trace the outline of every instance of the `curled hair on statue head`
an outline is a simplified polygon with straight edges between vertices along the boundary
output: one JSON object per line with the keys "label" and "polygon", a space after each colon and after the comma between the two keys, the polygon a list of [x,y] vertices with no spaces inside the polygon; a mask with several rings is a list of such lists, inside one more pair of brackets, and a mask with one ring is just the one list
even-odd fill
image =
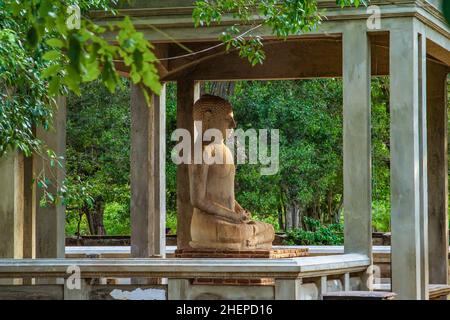
{"label": "curled hair on statue head", "polygon": [[193,110],[193,121],[204,121],[217,116],[226,115],[232,112],[232,107],[230,103],[226,100],[218,96],[210,95],[211,94],[206,94],[201,96],[201,98],[194,103]]}

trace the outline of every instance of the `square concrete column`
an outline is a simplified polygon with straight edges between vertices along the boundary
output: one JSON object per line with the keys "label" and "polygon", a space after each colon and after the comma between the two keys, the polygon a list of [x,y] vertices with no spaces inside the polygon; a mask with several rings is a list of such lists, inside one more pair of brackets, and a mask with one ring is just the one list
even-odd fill
{"label": "square concrete column", "polygon": [[24,218],[23,195],[23,157],[21,153],[17,151],[9,151],[0,158],[0,224],[1,228],[0,233],[0,258],[23,258],[23,228]]}
{"label": "square concrete column", "polygon": [[166,200],[165,173],[166,141],[165,131],[165,85],[159,95],[148,93],[151,98],[150,104],[146,101],[142,86],[131,84],[131,91],[131,219],[131,257],[147,258],[153,256],[160,256],[165,257]]}
{"label": "square concrete column", "polygon": [[275,287],[274,300],[302,300],[302,279],[275,279]]}
{"label": "square concrete column", "polygon": [[[44,194],[44,188],[36,187],[35,209],[36,211],[35,217],[36,249],[36,258],[65,258],[65,206],[60,202],[56,204],[50,204],[46,206],[41,206],[40,201]],[[49,148],[55,152],[58,157],[65,157],[66,141],[66,97],[58,97],[56,100],[57,107],[55,111],[53,122],[48,132],[39,126],[36,130],[36,136]],[[35,177],[45,172],[45,177],[51,181],[47,190],[55,196],[62,185],[65,176],[65,160],[60,161],[62,168],[57,164],[52,165],[50,160],[47,154],[34,155]]]}
{"label": "square concrete column", "polygon": [[372,257],[372,252],[371,175],[371,64],[370,44],[365,23],[349,22],[343,34],[343,147],[344,181],[344,244],[346,253],[360,253]]}
{"label": "square concrete column", "polygon": [[427,63],[427,124],[428,146],[428,198],[429,272],[429,281],[433,284],[448,284],[448,246],[449,242],[448,235],[448,155],[447,138],[448,134],[447,127],[448,120],[447,113],[447,75],[449,70],[447,66],[428,60]]}
{"label": "square concrete column", "polygon": [[391,247],[392,291],[398,294],[398,299],[428,299],[428,248],[427,241],[428,237],[427,160],[426,93],[426,41],[419,22],[412,18],[402,20],[390,30],[390,109],[391,121],[390,125],[391,143],[391,214],[392,242]]}
{"label": "square concrete column", "polygon": [[[189,180],[188,165],[182,164],[177,166],[177,245],[178,249],[189,248],[189,243],[191,239],[190,227],[193,210],[190,200]],[[200,95],[200,85],[194,81],[185,79],[177,81],[177,128],[183,128],[188,130],[191,134],[191,145],[193,145],[193,105]]]}
{"label": "square concrete column", "polygon": [[33,161],[34,163],[33,156],[28,157],[24,157],[23,162],[24,171],[23,174],[23,197],[24,201],[23,206],[24,213],[23,234],[23,258],[35,258],[36,238],[35,230],[36,224],[36,216],[35,218],[36,211],[35,207],[36,203],[35,198],[36,187],[34,183],[34,168]]}

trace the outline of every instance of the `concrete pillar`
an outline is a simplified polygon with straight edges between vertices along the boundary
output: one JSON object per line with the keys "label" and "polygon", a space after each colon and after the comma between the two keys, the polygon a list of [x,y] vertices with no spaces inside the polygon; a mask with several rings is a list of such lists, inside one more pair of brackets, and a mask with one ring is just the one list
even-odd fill
{"label": "concrete pillar", "polygon": [[302,297],[302,279],[275,279],[275,300],[300,300]]}
{"label": "concrete pillar", "polygon": [[131,84],[131,91],[131,218],[131,256],[145,258],[153,256],[160,256],[165,257],[165,230],[166,216],[165,158],[166,154],[165,145],[165,85],[161,91],[160,95],[150,94],[151,100],[149,105],[145,98],[142,87]]}
{"label": "concrete pillar", "polygon": [[392,251],[391,255],[392,271],[392,291],[397,293],[399,299],[428,299],[428,254],[427,235],[428,231],[427,168],[426,113],[426,44],[425,37],[420,28],[420,23],[414,19],[405,19],[390,30],[390,69],[391,161],[391,199]]}
{"label": "concrete pillar", "polygon": [[[45,190],[36,186],[35,201],[36,219],[35,223],[36,245],[36,258],[64,258],[65,254],[65,207],[61,202],[44,206],[40,206],[40,201],[43,197]],[[65,157],[66,141],[66,97],[60,97],[56,99],[57,108],[51,128],[47,131],[39,127],[36,130],[36,136],[49,148],[55,152],[58,157]],[[57,163],[52,164],[47,154],[34,155],[35,176],[45,173],[45,177],[51,181],[47,190],[55,196],[62,185],[65,175],[64,168],[65,164],[65,160],[60,160],[61,168]]]}
{"label": "concrete pillar", "polygon": [[[190,200],[189,182],[188,165],[182,164],[177,166],[177,245],[178,249],[189,248],[189,242],[191,241],[190,228],[191,221],[193,210]],[[194,102],[199,98],[200,92],[200,85],[192,80],[179,80],[177,83],[177,128],[183,128],[189,130],[193,139],[193,117],[192,112]]]}
{"label": "concrete pillar", "polygon": [[28,157],[24,157],[23,162],[23,171],[24,169],[23,178],[23,209],[24,213],[23,230],[23,258],[35,258],[35,245],[36,247],[35,238],[35,217],[36,211],[35,207],[36,203],[35,198],[35,193],[36,191],[34,183],[34,176],[33,157],[32,156]]}
{"label": "concrete pillar", "polygon": [[168,279],[168,291],[167,296],[168,300],[188,300],[189,296],[189,292],[191,287],[190,280],[186,279]]}
{"label": "concrete pillar", "polygon": [[367,33],[365,23],[352,22],[347,25],[343,35],[343,136],[344,180],[344,233],[344,244],[346,253],[360,253],[372,257],[371,174],[371,66],[370,43]]}
{"label": "concrete pillar", "polygon": [[85,279],[84,278],[80,279],[80,286],[78,289],[77,287],[69,286],[70,280],[65,278],[64,283],[64,287],[63,296],[64,300],[90,300],[90,295],[89,293],[91,288],[90,286],[89,279]]}
{"label": "concrete pillar", "polygon": [[428,156],[428,208],[429,252],[429,281],[433,284],[448,284],[448,278],[448,179],[447,120],[447,81],[448,67],[429,60],[427,62],[427,116]]}
{"label": "concrete pillar", "polygon": [[10,151],[0,158],[0,224],[1,228],[0,237],[0,258],[23,258],[23,221],[24,217],[23,204],[23,157],[21,153],[16,151]]}

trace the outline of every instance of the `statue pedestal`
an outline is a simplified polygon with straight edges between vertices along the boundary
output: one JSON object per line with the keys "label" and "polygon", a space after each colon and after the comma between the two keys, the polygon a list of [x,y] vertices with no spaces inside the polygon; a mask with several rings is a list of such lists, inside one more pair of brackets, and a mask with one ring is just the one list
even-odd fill
{"label": "statue pedestal", "polygon": [[[175,251],[175,258],[208,258],[241,259],[280,259],[300,257],[308,256],[308,248],[291,248],[289,249],[252,250],[227,250],[205,249],[181,249]],[[227,279],[205,278],[195,278],[192,284],[203,285],[224,285],[253,286],[259,286],[274,285],[274,279],[270,278],[252,279]]]}

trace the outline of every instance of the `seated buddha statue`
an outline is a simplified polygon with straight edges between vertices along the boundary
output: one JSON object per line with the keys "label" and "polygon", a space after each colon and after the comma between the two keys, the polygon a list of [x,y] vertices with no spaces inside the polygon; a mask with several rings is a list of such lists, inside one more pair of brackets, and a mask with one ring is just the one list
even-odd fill
{"label": "seated buddha statue", "polygon": [[[194,104],[193,117],[196,124],[201,123],[201,134],[197,131],[197,139],[202,139],[201,143],[202,159],[199,163],[192,162],[189,166],[190,196],[191,202],[194,208],[191,223],[191,239],[190,246],[195,249],[247,250],[264,249],[271,249],[274,238],[274,229],[272,225],[251,219],[250,212],[244,209],[235,199],[234,187],[235,167],[231,151],[226,145],[224,141],[230,129],[234,129],[236,125],[231,104],[227,101],[219,97],[210,95],[204,95]],[[211,142],[203,142],[203,133],[209,129],[214,129],[221,134],[222,139],[215,139]],[[204,161],[208,158],[221,159],[224,161]]]}

